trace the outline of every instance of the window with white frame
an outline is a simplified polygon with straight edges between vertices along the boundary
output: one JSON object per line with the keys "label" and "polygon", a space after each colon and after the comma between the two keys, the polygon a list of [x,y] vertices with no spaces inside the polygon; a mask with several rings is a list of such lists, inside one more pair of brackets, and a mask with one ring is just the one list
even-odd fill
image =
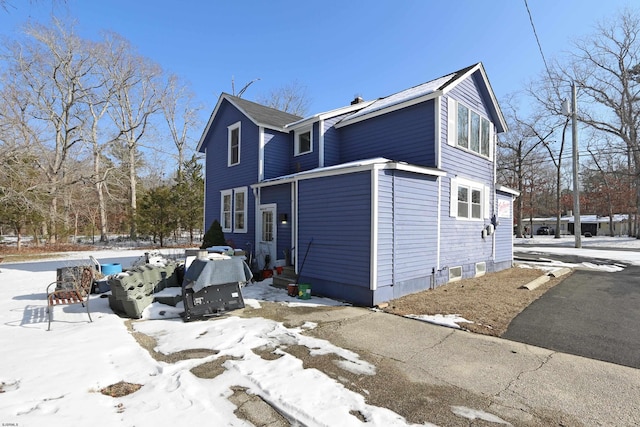
{"label": "window with white frame", "polygon": [[223,232],[232,232],[232,221],[231,223],[232,215],[232,190],[226,190],[221,192],[221,225]]}
{"label": "window with white frame", "polygon": [[228,127],[228,166],[236,165],[240,163],[241,135],[241,122],[238,122]]}
{"label": "window with white frame", "polygon": [[310,127],[295,132],[295,142],[294,155],[300,155],[308,153],[313,151],[312,128]]}
{"label": "window with white frame", "polygon": [[448,104],[449,118],[448,125],[450,130],[449,135],[449,144],[460,147],[486,157],[491,158],[492,124],[488,119],[482,116],[477,112],[449,97]]}
{"label": "window with white frame", "polygon": [[247,210],[247,191],[246,187],[242,187],[244,188],[234,189],[234,232],[247,232],[246,222]]}
{"label": "window with white frame", "polygon": [[240,187],[230,190],[225,190],[221,191],[221,225],[224,232],[247,233],[247,225],[246,221],[247,215],[247,187]]}
{"label": "window with white frame", "polygon": [[469,180],[458,178],[452,178],[451,183],[451,187],[450,216],[463,219],[480,220],[488,217],[489,207],[489,190],[487,186]]}

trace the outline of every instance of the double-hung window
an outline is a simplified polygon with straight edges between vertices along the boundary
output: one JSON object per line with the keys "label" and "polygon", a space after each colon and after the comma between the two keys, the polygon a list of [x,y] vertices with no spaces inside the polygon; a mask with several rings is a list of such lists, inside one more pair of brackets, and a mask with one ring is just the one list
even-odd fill
{"label": "double-hung window", "polygon": [[451,197],[450,206],[451,216],[463,219],[480,220],[488,217],[489,207],[489,190],[487,186],[471,181],[459,178],[453,178],[451,181]]}
{"label": "double-hung window", "polygon": [[221,225],[223,232],[232,232],[232,190],[226,190],[221,192]]}
{"label": "double-hung window", "polygon": [[246,202],[247,190],[245,186],[244,188],[236,189],[234,191],[235,200],[234,201],[234,232],[247,232],[246,224],[247,204]]}
{"label": "double-hung window", "polygon": [[312,152],[313,150],[313,146],[312,127],[307,127],[309,128],[302,129],[295,132],[295,136],[294,153],[296,156]]}
{"label": "double-hung window", "polygon": [[461,103],[449,98],[448,103],[448,110],[449,118],[448,122],[449,132],[449,144],[465,149],[485,157],[491,158],[492,124],[488,119]]}
{"label": "double-hung window", "polygon": [[224,232],[247,233],[247,225],[246,221],[247,215],[247,187],[241,187],[233,189],[221,191],[221,225]]}
{"label": "double-hung window", "polygon": [[228,127],[228,166],[232,166],[236,165],[240,163],[241,136],[241,122],[238,122]]}

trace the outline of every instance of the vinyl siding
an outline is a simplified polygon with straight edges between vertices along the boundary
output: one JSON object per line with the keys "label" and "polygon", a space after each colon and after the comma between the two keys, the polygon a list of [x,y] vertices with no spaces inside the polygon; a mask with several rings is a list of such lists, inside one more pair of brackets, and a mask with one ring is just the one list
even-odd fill
{"label": "vinyl siding", "polygon": [[[475,276],[475,262],[487,262],[487,268],[489,272],[492,264],[492,237],[482,238],[482,231],[491,221],[487,219],[477,220],[468,220],[451,217],[449,209],[451,200],[450,195],[451,177],[444,177],[442,182],[441,229],[441,239],[440,246],[442,277],[448,277],[448,268],[462,265],[464,278]],[[493,207],[493,197],[490,197],[491,201],[490,212],[494,212]],[[489,191],[493,195],[493,186]]]}
{"label": "vinyl siding", "polygon": [[433,167],[435,163],[434,136],[434,100],[405,108],[340,128],[341,138],[341,162],[347,162],[377,157],[383,157],[393,160],[402,161],[418,165]]}
{"label": "vinyl siding", "polygon": [[433,269],[437,268],[437,228],[438,186],[436,178],[402,171],[380,171],[379,180],[379,195],[378,286],[374,302],[377,303],[429,288]]}
{"label": "vinyl siding", "polygon": [[[365,305],[371,305],[370,278],[371,212],[371,173],[367,171],[341,175],[299,181],[298,218],[298,268],[302,267],[300,283],[310,283],[317,293],[331,297],[346,300]],[[306,260],[305,253],[313,239]]]}
{"label": "vinyl siding", "polygon": [[341,163],[340,154],[340,144],[341,142],[339,129],[332,127],[346,115],[342,115],[325,120],[324,125],[325,129],[324,142],[324,166],[333,166]]}
{"label": "vinyl siding", "polygon": [[291,136],[292,146],[290,152],[291,160],[290,169],[290,173],[294,173],[313,169],[318,167],[319,161],[319,122],[314,122],[312,128],[312,140],[313,148],[312,152],[296,156],[294,154],[295,132],[291,130]]}
{"label": "vinyl siding", "polygon": [[[249,186],[257,181],[258,161],[258,127],[229,103],[226,99],[221,106],[215,122],[210,129],[205,143],[206,151],[206,176],[205,230],[209,228],[212,222],[216,219],[220,220],[220,208],[221,200],[220,191],[240,187]],[[227,167],[228,143],[228,132],[227,127],[239,121],[241,122],[240,163],[232,167]],[[225,238],[235,242],[241,246],[246,242],[249,236],[253,240],[255,225],[253,220],[255,207],[252,191],[248,187],[247,196],[247,217],[245,221],[247,225],[247,233],[225,233]]]}
{"label": "vinyl siding", "polygon": [[269,179],[289,174],[289,163],[291,155],[293,151],[292,138],[288,133],[283,133],[271,130],[265,129],[264,134],[264,179]]}

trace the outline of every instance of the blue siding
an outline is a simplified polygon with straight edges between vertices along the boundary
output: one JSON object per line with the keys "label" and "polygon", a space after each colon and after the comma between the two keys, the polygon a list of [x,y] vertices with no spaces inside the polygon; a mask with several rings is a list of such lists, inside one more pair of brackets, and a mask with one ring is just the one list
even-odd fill
{"label": "blue siding", "polygon": [[[212,222],[216,219],[220,220],[221,199],[220,191],[240,187],[249,186],[257,181],[258,163],[258,127],[250,120],[225,100],[221,105],[216,118],[210,129],[204,144],[206,148],[206,184],[205,229],[208,229]],[[248,187],[247,214],[245,221],[247,225],[247,233],[226,233],[224,237],[241,248],[249,237],[252,241],[255,234],[254,214],[255,206],[252,190]],[[241,122],[240,163],[231,167],[227,167],[228,155],[228,132],[227,127],[239,121]]]}
{"label": "blue siding", "polygon": [[333,166],[341,163],[340,154],[340,131],[333,126],[346,115],[341,115],[324,121],[325,130],[324,141],[324,166]]}
{"label": "blue siding", "polygon": [[310,283],[315,291],[320,294],[368,306],[372,304],[370,286],[371,202],[371,173],[368,171],[299,181],[298,246],[298,258],[296,262],[299,269],[302,264],[309,242],[313,240],[301,273],[301,283]]}
{"label": "blue siding", "polygon": [[381,171],[379,177],[378,289],[374,298],[374,304],[429,288],[433,269],[437,268],[437,229],[438,185],[436,178],[402,171]]}
{"label": "blue siding", "polygon": [[[291,210],[291,184],[283,184],[275,186],[265,187],[261,189],[261,204],[268,204],[273,203],[277,204],[276,214],[277,234],[277,259],[284,259],[284,250],[291,250],[291,243],[293,220]],[[281,224],[279,218],[281,214],[287,214],[289,219],[287,224]]]}
{"label": "blue siding", "polygon": [[[487,220],[467,220],[450,217],[450,178],[442,178],[441,232],[441,267],[444,276],[448,277],[448,267],[463,266],[463,278],[475,276],[475,262],[487,262],[487,269],[490,270],[492,261],[492,237],[482,238],[482,229],[491,222]],[[493,194],[493,187],[490,187],[490,194]],[[494,198],[490,197],[492,207]]]}
{"label": "blue siding", "polygon": [[433,167],[435,163],[434,134],[434,100],[405,108],[340,128],[342,141],[341,150],[341,162],[347,162],[377,157],[383,157],[393,160],[402,161],[418,165]]}
{"label": "blue siding", "polygon": [[[489,219],[475,220],[468,220],[458,219],[450,216],[451,188],[451,178],[458,177],[467,179],[489,186],[490,217],[495,213],[494,183],[494,165],[492,160],[462,149],[447,144],[448,122],[447,99],[443,98],[441,104],[442,114],[441,127],[442,131],[441,148],[441,168],[447,171],[448,175],[442,181],[441,230],[441,257],[439,283],[448,281],[448,267],[463,266],[463,277],[470,277],[475,275],[475,262],[487,262],[487,271],[493,271],[495,262],[492,258],[493,240],[492,236],[481,238],[482,229],[490,223]],[[481,114],[490,117],[484,105],[487,101],[479,89],[478,81],[474,75],[462,81],[450,92],[450,96]]]}
{"label": "blue siding", "polygon": [[289,160],[293,149],[291,136],[287,133],[278,132],[273,130],[265,129],[264,134],[264,179],[269,179],[289,174]]}
{"label": "blue siding", "polygon": [[[313,148],[312,152],[306,154],[295,156],[293,145],[296,142],[292,142],[291,159],[290,173],[294,173],[317,168],[319,164],[319,122],[313,123],[312,131],[313,135],[312,138]],[[295,136],[295,132],[291,131],[291,135],[292,141]]]}

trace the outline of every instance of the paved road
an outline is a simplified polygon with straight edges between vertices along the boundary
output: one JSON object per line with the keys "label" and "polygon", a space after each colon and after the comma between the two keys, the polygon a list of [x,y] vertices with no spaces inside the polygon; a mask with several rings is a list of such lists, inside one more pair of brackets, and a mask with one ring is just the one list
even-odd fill
{"label": "paved road", "polygon": [[509,326],[503,338],[562,352],[636,368],[640,368],[640,267],[630,266],[619,272],[611,273],[589,270],[577,270],[568,278],[547,292],[516,317]]}

